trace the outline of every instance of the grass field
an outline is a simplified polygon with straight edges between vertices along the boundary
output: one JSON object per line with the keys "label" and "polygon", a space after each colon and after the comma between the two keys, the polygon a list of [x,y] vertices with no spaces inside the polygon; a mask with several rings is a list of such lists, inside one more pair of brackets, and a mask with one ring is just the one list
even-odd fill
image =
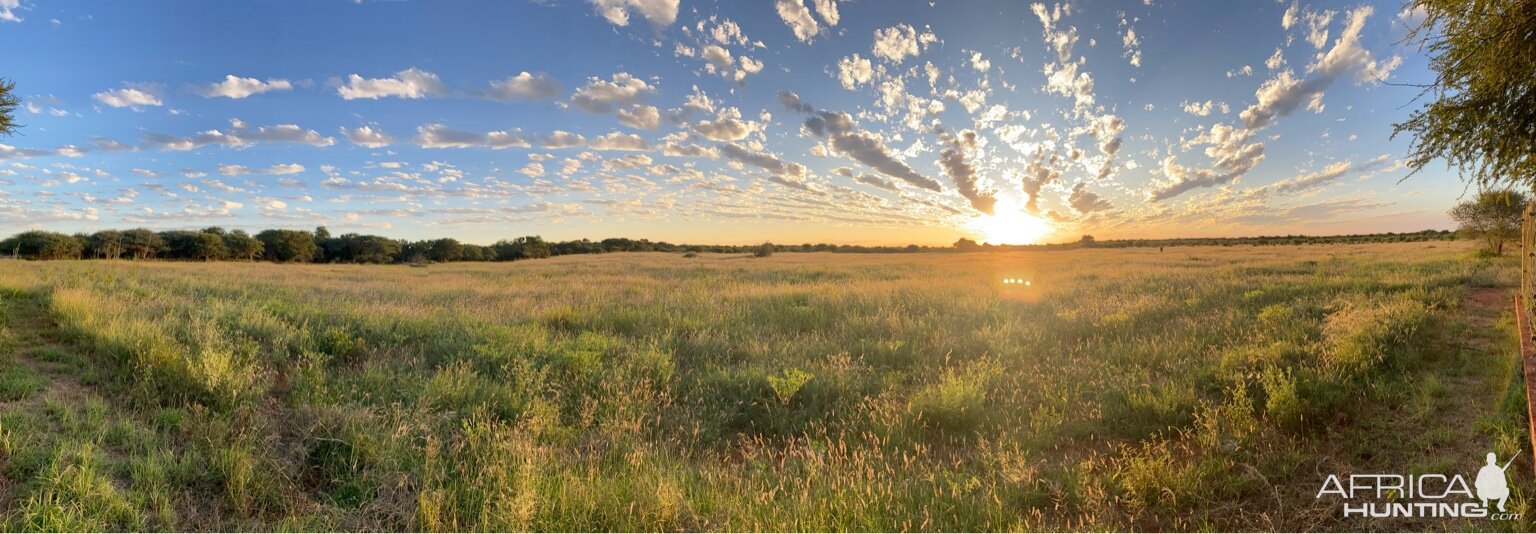
{"label": "grass field", "polygon": [[[612,254],[499,264],[388,266],[0,261],[0,526],[7,530],[799,530],[1532,529],[1530,523],[1349,523],[1315,496],[1324,475],[1364,470],[1442,469],[1472,473],[1483,453],[1529,451],[1506,295],[1519,273],[1513,259],[1474,259],[1463,243],[1181,248],[966,254],[778,254],[764,259],[733,255]],[[1527,453],[1513,467],[1517,510],[1525,513],[1531,463]]]}

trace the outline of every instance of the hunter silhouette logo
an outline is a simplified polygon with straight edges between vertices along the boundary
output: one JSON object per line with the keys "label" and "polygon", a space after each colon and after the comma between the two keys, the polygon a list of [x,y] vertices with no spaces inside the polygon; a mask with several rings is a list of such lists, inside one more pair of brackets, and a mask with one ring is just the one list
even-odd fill
{"label": "hunter silhouette logo", "polygon": [[1344,517],[1395,518],[1487,518],[1497,520],[1518,520],[1522,514],[1507,512],[1506,505],[1511,493],[1507,472],[1515,456],[1500,465],[1496,453],[1491,452],[1486,455],[1485,464],[1478,471],[1473,484],[1469,485],[1464,475],[1431,473],[1413,474],[1374,474],[1328,475],[1315,498],[1322,499],[1329,496],[1340,498]]}
{"label": "hunter silhouette logo", "polygon": [[1475,483],[1478,497],[1482,502],[1482,506],[1486,509],[1490,501],[1496,501],[1498,510],[1503,513],[1510,492],[1507,482],[1506,471],[1514,459],[1514,455],[1502,466],[1497,465],[1497,455],[1493,452],[1489,452],[1486,457],[1486,464],[1479,471]]}

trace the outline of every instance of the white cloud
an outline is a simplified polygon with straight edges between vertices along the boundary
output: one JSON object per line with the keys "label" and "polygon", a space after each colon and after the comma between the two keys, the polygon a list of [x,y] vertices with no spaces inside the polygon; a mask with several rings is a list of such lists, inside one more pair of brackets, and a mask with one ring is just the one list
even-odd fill
{"label": "white cloud", "polygon": [[368,126],[363,126],[355,128],[349,129],[344,127],[340,130],[353,144],[369,148],[378,148],[389,145],[394,142],[393,138],[381,130]]}
{"label": "white cloud", "polygon": [[843,87],[849,90],[854,90],[858,87],[868,83],[873,79],[874,73],[873,62],[866,58],[861,57],[856,53],[850,56],[842,58],[838,63],[838,78]]}
{"label": "white cloud", "polygon": [[356,74],[349,75],[345,84],[338,87],[337,92],[345,100],[361,99],[375,99],[390,97],[416,99],[446,95],[448,91],[435,74],[414,68],[409,68],[396,73],[395,77],[387,78],[366,79]]}
{"label": "white cloud", "polygon": [[313,130],[306,130],[294,124],[284,124],[260,127],[253,129],[238,119],[231,119],[231,127],[227,130],[207,130],[188,137],[179,137],[154,133],[146,134],[144,145],[148,148],[163,150],[185,151],[211,145],[219,145],[232,148],[242,148],[259,143],[280,143],[303,144],[319,147],[335,145],[334,138],[323,136]]}
{"label": "white cloud", "polygon": [[502,101],[532,101],[553,99],[559,95],[562,89],[560,84],[543,73],[531,73],[524,71],[515,76],[509,77],[503,80],[492,82],[492,89],[485,94],[486,98]]}
{"label": "white cloud", "polygon": [[1275,77],[1263,83],[1255,94],[1258,101],[1242,112],[1241,116],[1248,128],[1256,129],[1269,125],[1276,117],[1289,115],[1303,104],[1315,111],[1322,111],[1322,99],[1325,89],[1338,79],[1353,74],[1357,82],[1382,80],[1401,63],[1401,57],[1396,56],[1384,61],[1375,60],[1369,51],[1362,47],[1359,37],[1365,21],[1374,11],[1371,6],[1363,6],[1352,10],[1347,14],[1345,27],[1331,49],[1319,56],[1315,63],[1308,66],[1308,78],[1297,80],[1289,69],[1282,71]]}
{"label": "white cloud", "polygon": [[676,19],[679,7],[679,0],[588,0],[594,7],[597,13],[611,23],[618,26],[627,26],[629,22],[630,10],[638,13],[653,25],[659,27],[664,27],[672,24]]}
{"label": "white cloud", "polygon": [[95,93],[92,98],[103,104],[116,108],[130,107],[136,110],[141,107],[163,105],[157,86],[146,84],[130,84],[123,88]]}
{"label": "white cloud", "polygon": [[877,29],[874,33],[874,43],[872,51],[874,55],[896,64],[901,63],[905,58],[917,56],[931,44],[938,41],[936,37],[930,30],[925,28],[923,32],[919,33],[911,26],[904,23],[890,28]]}
{"label": "white cloud", "polygon": [[762,125],[752,121],[743,121],[740,111],[735,107],[724,108],[713,121],[700,121],[694,125],[694,130],[707,139],[714,141],[738,141],[744,139],[753,132],[762,130]]}
{"label": "white cloud", "polygon": [[306,168],[299,164],[277,164],[266,168],[252,168],[241,165],[220,165],[218,170],[221,175],[228,176],[257,175],[288,175],[302,173]]}
{"label": "white cloud", "polygon": [[836,26],[840,20],[840,16],[837,4],[838,0],[812,0],[817,13],[825,22],[829,26]]}
{"label": "white cloud", "polygon": [[254,95],[274,91],[287,91],[292,89],[292,84],[286,79],[269,79],[264,82],[255,78],[244,78],[233,75],[227,75],[223,81],[211,84],[198,90],[198,94],[206,98],[221,97],[233,99],[242,99]]}
{"label": "white cloud", "polygon": [[647,142],[639,136],[634,134],[626,134],[616,131],[593,138],[589,146],[595,150],[628,151],[645,151],[651,148]]}
{"label": "white cloud", "polygon": [[481,148],[498,149],[531,147],[531,139],[518,130],[509,131],[493,131],[485,133],[454,130],[442,124],[430,124],[419,127],[415,143],[424,148]]}
{"label": "white cloud", "polygon": [[24,20],[14,12],[21,9],[20,0],[0,0],[0,21],[14,22],[18,23]]}
{"label": "white cloud", "polygon": [[783,22],[790,27],[797,39],[803,42],[810,42],[821,30],[816,20],[801,0],[775,0],[775,6],[777,13]]}
{"label": "white cloud", "polygon": [[1182,110],[1190,114],[1203,117],[1208,115],[1214,110],[1219,110],[1223,113],[1229,113],[1230,109],[1229,105],[1223,102],[1217,102],[1210,100],[1203,102],[1183,102],[1181,105]]}
{"label": "white cloud", "polygon": [[589,79],[587,85],[576,90],[571,99],[570,104],[576,107],[592,113],[613,113],[618,109],[639,103],[646,96],[655,93],[655,89],[644,80],[635,77],[626,72],[620,72],[611,76],[611,81],[605,81],[595,77]]}
{"label": "white cloud", "polygon": [[581,135],[559,130],[556,130],[542,139],[542,147],[554,149],[576,147],[586,144],[586,138]]}
{"label": "white cloud", "polygon": [[970,59],[970,62],[972,66],[976,71],[985,73],[989,70],[991,65],[990,61],[986,60],[980,52],[973,52]]}
{"label": "white cloud", "polygon": [[637,105],[629,109],[620,110],[617,115],[618,120],[620,123],[633,128],[652,130],[658,128],[660,123],[660,114],[659,109],[653,106],[643,105]]}

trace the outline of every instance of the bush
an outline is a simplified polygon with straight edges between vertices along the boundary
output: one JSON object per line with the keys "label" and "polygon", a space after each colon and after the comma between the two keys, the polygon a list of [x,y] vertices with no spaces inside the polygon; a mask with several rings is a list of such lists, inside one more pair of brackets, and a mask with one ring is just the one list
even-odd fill
{"label": "bush", "polygon": [[985,422],[986,414],[985,409],[986,393],[984,384],[976,376],[964,376],[947,370],[938,382],[925,386],[914,395],[911,401],[911,409],[920,421],[939,430],[947,432],[967,432],[976,430]]}
{"label": "bush", "polygon": [[764,243],[754,248],[752,253],[754,257],[770,257],[775,251],[775,246],[770,242],[764,242]]}

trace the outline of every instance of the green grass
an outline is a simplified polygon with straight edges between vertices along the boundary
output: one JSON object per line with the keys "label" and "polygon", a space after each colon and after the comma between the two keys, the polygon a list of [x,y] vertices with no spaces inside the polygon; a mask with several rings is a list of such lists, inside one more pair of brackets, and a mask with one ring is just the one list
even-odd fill
{"label": "green grass", "polygon": [[[700,256],[620,254],[501,264],[451,264],[431,267],[93,262],[0,263],[0,299],[9,318],[45,316],[58,320],[57,345],[34,342],[29,361],[64,373],[71,384],[50,383],[27,364],[0,370],[0,394],[45,401],[0,409],[6,474],[16,481],[0,524],[9,530],[1137,530],[1369,528],[1335,521],[1314,498],[1318,465],[1342,469],[1363,461],[1355,439],[1478,440],[1507,454],[1525,446],[1507,362],[1498,364],[1508,325],[1477,327],[1494,333],[1481,348],[1451,358],[1429,349],[1458,339],[1468,288],[1512,284],[1507,259],[1468,259],[1459,246],[1396,244],[1298,247],[1089,250],[993,254]],[[1437,419],[1454,398],[1453,380],[1494,382],[1489,405],[1459,429]],[[1404,449],[1374,461],[1437,462],[1431,453]],[[1023,276],[1030,287],[1002,286],[1001,278]]]}

